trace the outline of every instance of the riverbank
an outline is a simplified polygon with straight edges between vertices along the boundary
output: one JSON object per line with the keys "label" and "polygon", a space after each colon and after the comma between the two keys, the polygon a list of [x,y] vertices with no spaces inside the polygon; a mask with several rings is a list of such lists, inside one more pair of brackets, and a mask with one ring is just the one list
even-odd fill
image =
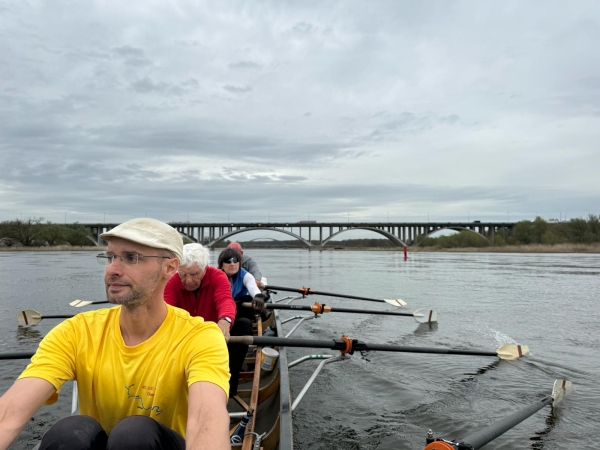
{"label": "riverbank", "polygon": [[600,253],[600,244],[569,244],[544,245],[542,244],[520,245],[515,245],[495,247],[480,247],[452,248],[430,247],[409,247],[408,252],[468,252],[491,253]]}
{"label": "riverbank", "polygon": [[[495,247],[484,247],[444,248],[434,246],[428,247],[408,247],[408,253],[421,252],[453,252],[462,253],[466,252],[489,253],[600,253],[600,243],[598,244],[566,244],[546,245],[540,244],[507,246]],[[72,251],[85,251],[98,252],[105,251],[107,247],[85,246],[66,246],[47,247],[1,247],[0,252],[22,252],[26,251],[33,252]],[[349,247],[345,248],[341,247],[324,247],[322,251],[392,251],[396,252],[404,250],[398,247]],[[306,248],[288,248],[285,250],[303,250]],[[249,252],[259,248],[246,249]],[[260,248],[260,250],[268,250],[273,248]],[[221,251],[220,247],[214,251]],[[278,248],[276,250],[282,250]]]}
{"label": "riverbank", "polygon": [[76,246],[63,245],[59,246],[32,247],[0,247],[0,252],[23,252],[27,251],[38,252],[67,251],[88,251],[97,252],[106,250],[106,247],[88,246]]}

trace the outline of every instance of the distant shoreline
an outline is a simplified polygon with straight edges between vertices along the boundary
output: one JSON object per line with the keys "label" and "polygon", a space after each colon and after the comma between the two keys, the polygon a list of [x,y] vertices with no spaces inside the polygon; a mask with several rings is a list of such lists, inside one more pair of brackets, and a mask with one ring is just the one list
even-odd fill
{"label": "distant shoreline", "polygon": [[[455,248],[425,247],[407,247],[408,253],[420,252],[481,253],[588,253],[595,254],[600,253],[600,244],[568,244],[545,245],[541,244],[473,248],[475,247]],[[106,247],[86,246],[66,246],[47,247],[0,247],[0,252],[26,252],[79,251],[101,252],[106,250]],[[346,248],[336,247],[322,249],[325,251],[384,251],[401,252],[404,250],[399,247],[350,247]],[[306,250],[302,247],[276,248],[269,247],[257,248],[246,248],[246,252],[250,253],[254,250]],[[218,248],[214,251],[220,251],[225,248]]]}
{"label": "distant shoreline", "polygon": [[444,249],[437,247],[409,247],[407,251],[418,252],[462,252],[485,253],[595,253],[600,253],[600,244],[574,244],[569,243],[565,244],[545,245],[541,244],[521,245],[510,245],[498,247],[487,247],[475,248],[471,247],[465,248],[450,248]]}
{"label": "distant shoreline", "polygon": [[75,246],[62,245],[58,246],[31,247],[0,247],[0,252],[25,252],[29,251],[36,252],[67,251],[93,251],[98,252],[105,251],[107,247],[93,246]]}

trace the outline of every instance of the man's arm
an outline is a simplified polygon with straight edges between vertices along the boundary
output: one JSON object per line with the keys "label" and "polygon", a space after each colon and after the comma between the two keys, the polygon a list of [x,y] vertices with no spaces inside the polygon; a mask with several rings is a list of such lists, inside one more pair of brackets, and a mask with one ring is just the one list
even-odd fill
{"label": "man's arm", "polygon": [[230,337],[231,323],[228,321],[224,319],[219,319],[217,323],[217,325],[222,332],[224,336],[226,342],[228,342]]}
{"label": "man's arm", "polygon": [[[232,321],[232,325],[234,323],[236,315],[236,305],[231,292],[231,288],[226,274],[219,270],[214,273],[212,283],[214,287],[212,298],[214,302],[217,313],[218,319],[225,317],[229,317]],[[218,326],[223,330],[221,327],[222,324]],[[218,324],[222,321],[218,320]]]}
{"label": "man's arm", "polygon": [[248,256],[246,260],[246,255],[244,255],[243,267],[247,272],[251,273],[255,280],[260,281],[262,278],[262,274],[257,263],[250,257],[249,258]]}
{"label": "man's arm", "polygon": [[186,433],[186,450],[230,450],[231,446],[229,440],[229,418],[226,407],[227,399],[224,390],[215,384],[208,382],[195,382],[189,388],[189,394],[188,417]]}
{"label": "man's arm", "polygon": [[43,379],[30,377],[17,380],[0,399],[0,450],[6,450],[17,437],[25,425],[44,403],[55,391],[54,385]]}

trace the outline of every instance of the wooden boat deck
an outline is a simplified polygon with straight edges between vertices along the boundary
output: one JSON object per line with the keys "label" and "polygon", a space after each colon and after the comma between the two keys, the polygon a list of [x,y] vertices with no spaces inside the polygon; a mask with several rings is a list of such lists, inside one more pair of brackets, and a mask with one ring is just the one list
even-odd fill
{"label": "wooden boat deck", "polygon": [[[279,352],[279,357],[274,369],[270,372],[261,370],[262,347],[256,347],[254,355],[246,359],[249,370],[240,374],[240,381],[238,391],[238,396],[242,401],[230,397],[227,410],[231,413],[241,413],[247,410],[247,407],[254,408],[255,413],[247,428],[246,433],[266,434],[262,439],[261,448],[265,450],[291,450],[293,446],[291,415],[291,403],[287,355],[284,348],[276,348]],[[276,330],[278,336],[283,336],[281,322],[277,311],[275,311],[264,324],[259,320],[257,324],[256,335],[261,336],[264,328],[269,325]],[[231,444],[232,449],[252,450],[255,436],[247,434],[242,444]],[[231,419],[231,432],[237,425],[240,419]],[[241,401],[245,404],[240,406]]]}

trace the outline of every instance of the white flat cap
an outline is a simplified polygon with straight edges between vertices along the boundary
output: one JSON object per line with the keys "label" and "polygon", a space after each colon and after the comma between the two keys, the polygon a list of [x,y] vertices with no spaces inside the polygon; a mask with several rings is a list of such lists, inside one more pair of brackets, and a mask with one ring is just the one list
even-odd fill
{"label": "white flat cap", "polygon": [[169,225],[163,222],[149,218],[140,218],[128,221],[121,224],[105,233],[100,234],[100,238],[107,241],[114,237],[120,238],[150,247],[158,249],[163,249],[173,253],[181,262],[183,249],[183,241],[179,232]]}

